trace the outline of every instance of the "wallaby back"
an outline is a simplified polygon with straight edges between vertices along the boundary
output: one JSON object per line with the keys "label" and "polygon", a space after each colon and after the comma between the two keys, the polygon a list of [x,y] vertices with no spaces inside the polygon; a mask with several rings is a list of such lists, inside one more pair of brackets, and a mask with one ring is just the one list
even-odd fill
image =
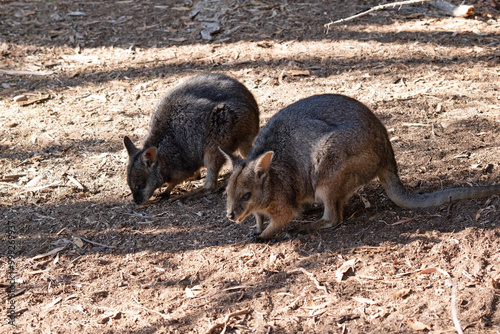
{"label": "wallaby back", "polygon": [[127,136],[123,140],[129,154],[129,164],[127,170],[127,180],[137,205],[147,201],[156,189],[167,183],[167,195],[174,186],[189,178],[202,166],[207,166],[207,177],[204,188],[209,189],[216,187],[218,173],[225,159],[217,148],[221,146],[232,152],[238,149],[244,156],[248,153],[259,129],[259,112],[257,103],[252,95],[244,85],[234,79],[222,74],[202,74],[189,79],[167,92],[161,99],[153,111],[149,125],[149,129],[142,148],[137,148]]}
{"label": "wallaby back", "polygon": [[440,205],[450,200],[482,197],[500,193],[500,184],[486,187],[450,189],[426,194],[415,194],[407,190],[402,184],[398,175],[394,153],[386,129],[377,117],[362,103],[346,96],[326,94],[313,96],[299,101],[283,109],[273,116],[268,123],[261,131],[248,157],[244,160],[226,151],[226,158],[232,163],[233,171],[227,188],[228,200],[228,218],[241,222],[251,213],[255,214],[259,233],[262,229],[263,216],[269,216],[271,221],[268,227],[260,234],[260,238],[268,238],[279,228],[286,225],[298,212],[302,204],[315,201],[323,203],[325,207],[322,219],[314,224],[313,229],[331,226],[341,221],[343,204],[357,188],[378,176],[389,196],[397,205],[407,208],[418,208]]}

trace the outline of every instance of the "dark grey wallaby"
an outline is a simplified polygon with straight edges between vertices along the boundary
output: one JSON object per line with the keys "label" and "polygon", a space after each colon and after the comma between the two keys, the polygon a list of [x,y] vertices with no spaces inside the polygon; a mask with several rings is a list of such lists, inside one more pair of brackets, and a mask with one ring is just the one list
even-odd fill
{"label": "dark grey wallaby", "polygon": [[[251,151],[245,160],[221,148],[233,169],[227,189],[227,217],[233,221],[241,222],[253,212],[256,219],[259,237],[265,239],[271,237],[276,230],[288,224],[292,218],[298,214],[302,204],[318,201],[324,205],[323,217],[311,225],[312,230],[333,226],[341,222],[343,205],[357,188],[378,177],[391,200],[402,208],[421,208],[437,206],[453,200],[476,198],[500,194],[500,184],[482,187],[456,188],[422,194],[412,193],[403,186],[399,177],[393,150],[386,129],[379,119],[362,103],[346,96],[325,94],[306,98],[286,107],[273,116],[260,133]],[[263,224],[265,216],[269,216],[270,222],[264,231]]]}
{"label": "dark grey wallaby", "polygon": [[178,184],[191,177],[203,166],[207,166],[207,175],[203,189],[188,194],[187,198],[198,197],[216,188],[219,171],[225,161],[224,157],[218,149],[219,146],[224,147],[232,153],[238,149],[244,157],[248,154],[259,129],[259,112],[257,103],[253,96],[243,84],[232,78],[222,74],[201,74],[185,81],[167,92],[161,99],[153,111],[149,125],[149,130],[141,148],[137,148],[126,135],[123,141],[129,155],[129,162],[127,170],[127,181],[136,204],[142,204],[152,196],[155,190],[164,184],[168,185],[163,195],[169,195],[171,190]]}

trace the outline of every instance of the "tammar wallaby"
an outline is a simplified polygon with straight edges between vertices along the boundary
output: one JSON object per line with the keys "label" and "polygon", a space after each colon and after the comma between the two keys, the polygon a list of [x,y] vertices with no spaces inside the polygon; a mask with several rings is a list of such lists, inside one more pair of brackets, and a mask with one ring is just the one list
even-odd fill
{"label": "tammar wallaby", "polygon": [[[325,94],[305,98],[279,111],[261,131],[251,151],[245,160],[222,148],[233,169],[227,188],[227,218],[240,223],[252,213],[256,217],[258,238],[267,239],[276,231],[289,223],[298,213],[303,203],[319,202],[324,205],[323,217],[310,226],[310,230],[334,226],[342,221],[343,205],[356,189],[377,177],[393,202],[404,208],[421,208],[438,206],[452,200],[485,197],[500,193],[500,184],[482,187],[456,188],[422,194],[412,193],[403,186],[398,175],[396,160],[386,129],[378,118],[362,103],[346,96]],[[266,216],[270,218],[270,224],[263,231],[263,223]]]}
{"label": "tammar wallaby", "polygon": [[152,196],[155,190],[166,183],[168,187],[162,195],[167,196],[176,185],[193,176],[203,166],[207,166],[207,174],[203,188],[187,194],[184,199],[190,199],[204,195],[217,187],[218,172],[226,160],[217,147],[227,147],[228,151],[233,152],[238,149],[243,156],[247,155],[259,130],[259,112],[257,103],[253,96],[243,84],[225,75],[212,73],[198,75],[186,80],[166,93],[155,107],[150,120],[148,133],[143,143],[143,148],[137,148],[126,135],[123,141],[129,155],[129,162],[127,170],[127,181],[136,204],[142,204]]}

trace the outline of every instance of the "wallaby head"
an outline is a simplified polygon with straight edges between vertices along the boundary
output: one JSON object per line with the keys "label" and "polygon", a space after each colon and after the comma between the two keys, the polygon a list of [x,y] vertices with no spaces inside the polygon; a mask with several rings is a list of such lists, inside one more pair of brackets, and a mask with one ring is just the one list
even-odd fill
{"label": "wallaby head", "polygon": [[129,137],[125,136],[124,139],[124,144],[129,156],[129,164],[127,170],[127,182],[132,192],[135,203],[139,205],[147,201],[153,194],[156,189],[162,185],[162,181],[158,174],[157,153],[156,147],[148,147],[140,149],[135,146]]}
{"label": "wallaby head", "polygon": [[267,208],[269,204],[268,201],[274,197],[271,193],[272,190],[268,181],[272,167],[273,150],[266,152],[253,160],[244,160],[228,151],[220,149],[226,158],[233,171],[226,189],[227,195],[227,217],[231,220],[240,223],[244,221],[252,212],[258,212]]}

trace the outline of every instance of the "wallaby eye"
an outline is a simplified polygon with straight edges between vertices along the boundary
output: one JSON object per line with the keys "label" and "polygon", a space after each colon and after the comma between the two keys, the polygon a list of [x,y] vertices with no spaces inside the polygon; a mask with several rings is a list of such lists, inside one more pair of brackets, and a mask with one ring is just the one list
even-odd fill
{"label": "wallaby eye", "polygon": [[141,183],[138,188],[140,190],[144,190],[146,186],[146,185],[145,181],[144,183]]}
{"label": "wallaby eye", "polygon": [[244,194],[241,199],[244,201],[246,201],[250,199],[251,195],[251,194],[252,193],[248,192]]}

